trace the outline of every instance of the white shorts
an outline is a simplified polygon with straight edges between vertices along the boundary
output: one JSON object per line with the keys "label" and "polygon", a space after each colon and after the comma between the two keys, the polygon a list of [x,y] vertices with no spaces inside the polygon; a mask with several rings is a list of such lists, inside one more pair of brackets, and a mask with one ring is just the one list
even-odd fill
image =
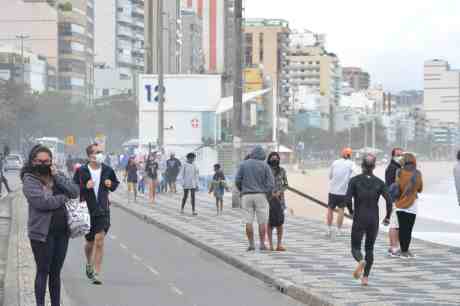
{"label": "white shorts", "polygon": [[399,225],[398,218],[396,211],[396,207],[394,207],[391,214],[389,228],[392,229],[399,229]]}
{"label": "white shorts", "polygon": [[247,194],[242,196],[242,207],[245,211],[244,218],[244,222],[247,224],[252,224],[257,217],[257,222],[259,225],[263,224],[267,224],[269,219],[269,204],[265,194]]}

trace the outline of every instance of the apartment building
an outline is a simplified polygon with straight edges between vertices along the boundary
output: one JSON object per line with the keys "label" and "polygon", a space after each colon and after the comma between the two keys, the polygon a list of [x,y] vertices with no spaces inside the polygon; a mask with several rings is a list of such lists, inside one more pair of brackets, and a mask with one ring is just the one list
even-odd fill
{"label": "apartment building", "polygon": [[435,59],[424,62],[424,95],[423,100],[424,110],[428,120],[444,125],[453,123],[454,124],[459,125],[460,107],[460,70],[451,69],[451,68],[448,62],[444,60]]}

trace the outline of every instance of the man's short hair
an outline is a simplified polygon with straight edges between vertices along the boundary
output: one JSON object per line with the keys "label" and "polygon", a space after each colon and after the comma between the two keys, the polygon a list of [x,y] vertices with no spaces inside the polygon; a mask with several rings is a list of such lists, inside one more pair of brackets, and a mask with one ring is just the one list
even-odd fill
{"label": "man's short hair", "polygon": [[94,148],[98,146],[98,144],[96,143],[92,143],[94,144],[90,144],[86,149],[86,151],[88,158],[93,152]]}
{"label": "man's short hair", "polygon": [[403,152],[403,149],[398,147],[394,148],[393,149],[391,153],[393,158],[394,157],[395,157],[397,151],[399,151]]}

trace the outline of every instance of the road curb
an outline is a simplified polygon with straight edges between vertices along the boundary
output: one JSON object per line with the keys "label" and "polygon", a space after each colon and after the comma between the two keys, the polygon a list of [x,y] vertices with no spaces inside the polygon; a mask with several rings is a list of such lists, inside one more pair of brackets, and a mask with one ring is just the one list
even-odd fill
{"label": "road curb", "polygon": [[282,293],[290,297],[307,305],[318,306],[332,306],[337,305],[329,302],[325,299],[310,291],[309,288],[301,287],[297,286],[291,282],[283,279],[275,278],[265,271],[253,267],[235,256],[230,255],[223,252],[218,249],[208,245],[195,238],[180,231],[171,226],[166,223],[158,221],[151,217],[136,210],[132,207],[128,207],[114,200],[111,204],[140,219],[147,223],[154,225],[168,232],[217,257],[225,262],[242,271],[274,287]]}
{"label": "road curb", "polygon": [[19,267],[18,260],[18,222],[15,209],[13,203],[14,198],[9,195],[5,198],[8,202],[10,219],[10,223],[8,244],[7,261],[5,278],[4,283],[4,299],[3,306],[20,306],[19,301],[19,286],[18,271]]}

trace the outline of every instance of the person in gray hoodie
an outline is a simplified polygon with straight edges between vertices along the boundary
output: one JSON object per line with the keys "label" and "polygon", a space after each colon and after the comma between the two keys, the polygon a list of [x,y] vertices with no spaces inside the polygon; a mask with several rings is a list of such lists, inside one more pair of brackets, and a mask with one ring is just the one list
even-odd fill
{"label": "person in gray hoodie", "polygon": [[76,199],[79,195],[79,187],[63,174],[58,172],[52,164],[53,157],[51,152],[48,148],[37,144],[31,151],[27,162],[21,171],[21,179],[23,183],[23,192],[29,206],[28,233],[36,265],[35,290],[36,306],[45,306],[46,283],[49,276],[49,289],[51,301],[51,306],[60,306],[61,283],[60,274],[67,253],[69,234],[65,204],[70,198]]}
{"label": "person in gray hoodie", "polygon": [[241,163],[235,178],[235,184],[242,196],[242,206],[245,212],[246,233],[249,244],[248,251],[255,251],[253,223],[256,216],[259,228],[260,250],[267,250],[265,244],[265,240],[269,215],[269,206],[267,196],[273,192],[275,186],[273,173],[267,163],[264,162],[266,158],[266,154],[261,146],[257,146],[251,153],[248,159]]}
{"label": "person in gray hoodie", "polygon": [[460,206],[460,151],[458,151],[457,154],[457,163],[454,168],[454,176],[456,189],[457,193],[457,197],[459,206]]}

